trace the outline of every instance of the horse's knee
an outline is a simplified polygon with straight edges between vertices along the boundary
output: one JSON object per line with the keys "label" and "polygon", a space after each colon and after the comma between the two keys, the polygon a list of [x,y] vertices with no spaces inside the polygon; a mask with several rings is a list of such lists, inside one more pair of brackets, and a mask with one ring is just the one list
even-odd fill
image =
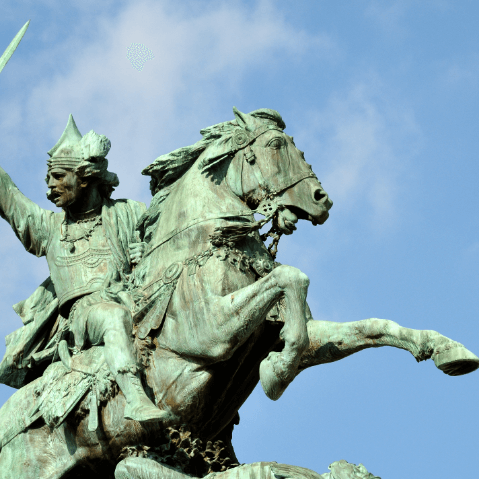
{"label": "horse's knee", "polygon": [[291,266],[285,265],[281,265],[273,270],[271,274],[272,274],[277,284],[281,289],[285,289],[293,285],[293,286],[298,287],[303,289],[307,289],[309,285],[310,281],[307,275],[297,268]]}

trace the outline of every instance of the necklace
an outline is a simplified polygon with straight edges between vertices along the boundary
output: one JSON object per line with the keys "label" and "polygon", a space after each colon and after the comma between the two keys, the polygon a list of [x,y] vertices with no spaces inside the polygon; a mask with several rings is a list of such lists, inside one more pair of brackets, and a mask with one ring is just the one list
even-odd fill
{"label": "necklace", "polygon": [[[70,211],[72,210],[67,210],[69,218],[73,221],[78,222],[76,223],[88,221],[95,217],[99,214],[101,213],[102,204],[97,204],[95,207],[87,211],[82,212],[78,213],[75,215]],[[97,214],[91,217],[87,218],[84,218],[88,215],[93,212],[97,212]]]}
{"label": "necklace", "polygon": [[[78,219],[74,218],[72,214],[67,210],[64,220],[62,224],[62,235],[59,241],[65,242],[68,247],[70,252],[73,253],[75,250],[75,242],[84,239],[88,239],[92,236],[94,229],[98,226],[102,224],[102,219],[101,212],[95,216],[90,218],[84,219]],[[80,235],[74,237],[70,234],[68,223],[68,219],[74,222],[78,225],[88,223],[92,223],[87,229],[83,229]],[[97,208],[95,208],[82,214],[87,214],[92,212]]]}

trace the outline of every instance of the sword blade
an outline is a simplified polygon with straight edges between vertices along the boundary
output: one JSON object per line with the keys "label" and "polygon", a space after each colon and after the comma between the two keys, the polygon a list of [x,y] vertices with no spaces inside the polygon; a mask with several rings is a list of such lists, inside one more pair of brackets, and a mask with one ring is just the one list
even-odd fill
{"label": "sword blade", "polygon": [[17,47],[24,35],[29,25],[30,19],[21,29],[14,38],[0,58],[0,73],[4,67],[7,63]]}

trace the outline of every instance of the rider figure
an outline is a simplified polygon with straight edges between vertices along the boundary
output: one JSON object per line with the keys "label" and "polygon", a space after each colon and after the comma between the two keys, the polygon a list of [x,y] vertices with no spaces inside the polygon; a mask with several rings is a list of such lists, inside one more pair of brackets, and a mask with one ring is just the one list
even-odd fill
{"label": "rider figure", "polygon": [[[111,200],[110,195],[119,183],[117,175],[107,171],[108,161],[106,157],[111,145],[107,138],[92,131],[82,137],[71,115],[67,126],[59,141],[49,152],[47,179],[49,191],[47,196],[62,212],[55,213],[41,208],[23,195],[2,168],[0,168],[0,216],[7,220],[27,251],[38,256],[46,256],[61,316],[66,320],[74,351],[80,351],[84,346],[104,344],[104,357],[126,399],[125,418],[145,422],[171,420],[171,413],[156,407],[144,392],[137,367],[132,340],[132,315],[121,291],[127,275],[131,272],[131,264],[139,261],[144,245],[135,241],[135,224],[145,210],[145,204],[129,200]],[[69,360],[68,350],[64,342],[62,359]]]}

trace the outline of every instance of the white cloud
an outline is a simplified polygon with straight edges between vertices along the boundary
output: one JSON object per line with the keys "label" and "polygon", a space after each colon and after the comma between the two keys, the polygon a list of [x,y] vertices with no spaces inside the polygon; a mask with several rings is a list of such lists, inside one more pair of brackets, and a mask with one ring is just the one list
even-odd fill
{"label": "white cloud", "polygon": [[438,13],[443,14],[451,10],[454,5],[450,0],[371,0],[366,4],[365,11],[365,16],[370,19],[388,36],[394,36],[398,39],[402,39],[409,32],[408,16],[422,14],[426,11],[427,15]]}
{"label": "white cloud", "polygon": [[[328,37],[320,35],[313,36],[293,28],[271,2],[260,2],[253,6],[245,6],[240,3],[216,3],[202,4],[202,9],[189,2],[190,10],[173,2],[145,0],[141,2],[131,2],[116,16],[94,16],[82,18],[81,26],[90,30],[89,40],[85,41],[85,33],[76,32],[39,57],[28,67],[33,71],[48,69],[37,81],[34,90],[22,99],[23,108],[16,107],[18,113],[13,116],[0,113],[0,120],[4,127],[0,135],[17,137],[22,129],[28,131],[30,143],[42,152],[48,150],[59,137],[66,123],[69,113],[73,113],[82,134],[92,129],[112,139],[111,169],[119,174],[122,184],[119,191],[121,195],[148,198],[146,183],[138,172],[157,156],[185,144],[185,124],[190,132],[205,127],[204,118],[211,118],[213,123],[230,119],[232,105],[222,106],[223,85],[228,85],[227,92],[238,91],[245,74],[256,68],[259,74],[267,75],[286,59],[294,64],[306,53],[328,54],[334,47]],[[155,58],[147,62],[141,72],[134,69],[126,58],[127,48],[133,42],[142,43],[153,51]],[[17,152],[14,138],[10,151]],[[192,143],[200,137],[190,134]]]}
{"label": "white cloud", "polygon": [[[336,48],[326,35],[311,35],[292,27],[273,2],[264,1],[253,4],[211,2],[207,3],[160,1],[123,2],[123,7],[113,14],[100,14],[97,8],[84,8],[94,2],[83,3],[74,27],[67,35],[56,30],[65,14],[56,0],[40,1],[42,8],[51,9],[52,14],[40,28],[34,19],[21,46],[26,48],[29,42],[38,42],[46,46],[35,56],[18,57],[6,80],[28,83],[26,88],[11,88],[16,94],[3,101],[0,113],[0,163],[10,174],[23,192],[44,207],[51,208],[44,195],[44,185],[46,151],[54,145],[64,129],[69,113],[73,114],[80,130],[84,134],[91,129],[108,136],[113,144],[109,157],[111,170],[119,174],[121,182],[117,197],[149,200],[147,181],[140,174],[140,170],[159,155],[197,140],[201,128],[232,118],[230,101],[224,106],[225,92],[242,94],[244,76],[253,70],[259,75],[274,75],[275,69],[286,61],[294,67],[306,55],[329,55]],[[0,255],[3,273],[0,282],[0,310],[3,334],[7,334],[20,325],[11,308],[13,303],[27,297],[48,274],[46,261],[27,254],[4,221],[0,225]],[[153,51],[155,58],[147,62],[141,72],[134,69],[127,59],[127,47],[133,42],[142,43]]]}
{"label": "white cloud", "polygon": [[442,72],[440,74],[440,86],[449,90],[454,89],[470,90],[477,91],[479,84],[479,58],[477,54],[469,55],[465,58],[460,59],[456,57],[452,60],[444,64]]}
{"label": "white cloud", "polygon": [[[307,116],[307,125],[297,126],[304,127],[297,136],[300,149],[305,144],[307,162],[312,162],[315,170],[334,203],[332,215],[342,214],[355,215],[370,219],[370,227],[377,231],[383,231],[395,224],[397,202],[405,200],[399,197],[401,181],[407,181],[408,169],[421,144],[422,136],[414,117],[412,109],[400,102],[391,91],[385,91],[377,77],[370,75],[364,77],[345,91],[338,91],[333,93],[324,109],[310,112]],[[364,211],[370,212],[365,216]]]}

